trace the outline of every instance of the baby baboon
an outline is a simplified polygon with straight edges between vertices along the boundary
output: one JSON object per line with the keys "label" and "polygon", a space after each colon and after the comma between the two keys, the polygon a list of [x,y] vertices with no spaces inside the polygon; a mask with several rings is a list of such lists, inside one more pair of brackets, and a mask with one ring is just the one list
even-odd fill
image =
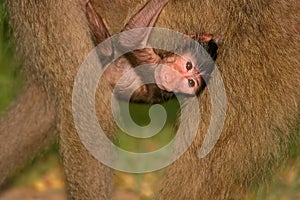
{"label": "baby baboon", "polygon": [[[129,53],[137,64],[133,64],[125,55],[110,63],[104,73],[105,77],[113,88],[115,88],[115,95],[120,99],[130,99],[131,102],[156,103],[161,103],[175,97],[174,93],[180,93],[189,96],[195,95],[205,88],[205,82],[203,77],[209,77],[214,68],[213,59],[215,60],[217,55],[217,45],[213,40],[211,35],[207,34],[195,34],[182,39],[182,49],[186,49],[181,56],[175,54],[171,54],[162,58],[151,48],[142,48],[142,44],[148,44],[149,37],[151,33],[151,29],[147,29],[137,34],[127,34],[119,39],[118,43],[122,48],[129,49],[134,47],[138,49]],[[157,18],[165,5],[167,4],[168,0],[161,1],[149,0],[146,5],[133,16],[125,26],[122,31],[130,30],[135,28],[152,27],[155,23]],[[101,17],[96,14],[91,2],[84,0],[83,3],[91,28],[95,36],[96,44],[102,42],[107,39],[110,35]],[[205,57],[206,53],[202,53],[203,58],[201,64],[201,55],[199,60],[194,56],[199,49],[191,46],[192,41],[188,41],[188,37],[195,39],[203,46],[200,46],[209,53],[212,58],[211,60]],[[105,60],[113,55],[116,47],[112,44],[104,48],[98,50],[99,56]],[[147,68],[147,73],[141,73],[133,67],[140,64],[150,64]],[[155,80],[155,84],[146,84],[142,81],[151,79]],[[211,61],[203,64],[205,59]],[[133,69],[129,75],[124,74]],[[138,84],[142,86],[135,89]]]}
{"label": "baby baboon", "polygon": [[[205,157],[201,159],[197,156],[210,121],[210,92],[206,90],[199,96],[201,117],[196,139],[186,153],[171,166],[160,191],[158,199],[201,199],[210,200],[235,198],[240,199],[242,195],[253,182],[261,180],[267,172],[271,171],[287,154],[287,147],[290,141],[300,137],[297,133],[293,135],[290,129],[294,124],[299,124],[299,109],[300,93],[299,88],[300,72],[299,68],[300,60],[300,37],[294,26],[300,19],[300,5],[298,0],[278,1],[273,0],[267,1],[260,0],[256,1],[218,1],[170,0],[157,20],[156,26],[164,27],[180,31],[185,34],[210,33],[223,42],[219,49],[217,65],[221,73],[227,93],[227,115],[220,139],[213,150]],[[88,153],[81,143],[74,127],[71,104],[72,100],[72,88],[77,70],[90,50],[94,47],[87,20],[80,2],[57,0],[42,1],[24,0],[6,1],[18,51],[23,56],[25,72],[31,85],[43,85],[36,96],[43,96],[42,106],[48,105],[50,114],[44,124],[38,119],[33,121],[43,127],[36,141],[42,141],[52,125],[56,125],[60,135],[61,153],[68,184],[70,199],[111,199],[111,170],[98,162]],[[106,23],[111,34],[119,32],[127,22],[147,1],[129,0],[121,1],[104,0],[92,2],[97,13],[101,15]],[[102,92],[97,91],[96,106],[99,120],[108,136],[111,137],[114,125],[110,110],[106,109],[110,102],[110,89],[106,82],[101,82]],[[4,138],[3,129],[12,135],[24,138],[18,142],[28,142],[30,130],[19,131],[12,126],[6,127],[6,123],[16,119],[21,127],[25,127],[21,119],[22,115],[12,107],[4,117],[11,116],[1,120],[0,142],[14,145],[12,137]],[[187,124],[184,131],[187,135],[194,119],[184,118],[181,123]],[[14,165],[17,159],[18,154],[10,154],[4,159]],[[0,172],[6,176],[11,168],[6,168],[2,162]],[[26,107],[26,101],[18,100],[19,108]],[[38,112],[40,106],[32,106],[31,113]],[[24,148],[22,152],[25,157],[31,152]],[[11,151],[15,151],[17,147],[10,147]],[[16,118],[11,117],[15,111]],[[35,115],[27,115],[34,119]]]}

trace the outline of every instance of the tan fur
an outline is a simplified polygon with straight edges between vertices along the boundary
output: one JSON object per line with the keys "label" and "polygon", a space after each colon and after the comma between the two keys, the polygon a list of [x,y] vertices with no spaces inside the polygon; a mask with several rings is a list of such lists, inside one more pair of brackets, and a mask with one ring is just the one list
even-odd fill
{"label": "tan fur", "polygon": [[[286,155],[288,142],[294,137],[289,130],[293,124],[299,124],[300,37],[294,26],[300,19],[300,5],[297,0],[281,1],[272,0],[268,1],[208,0],[197,1],[193,0],[174,0],[169,2],[161,14],[156,25],[177,30],[187,34],[200,33],[210,33],[222,42],[217,63],[225,84],[228,101],[228,110],[224,128],[220,139],[211,153],[203,159],[199,160],[196,155],[197,150],[201,144],[209,122],[210,112],[210,104],[209,91],[205,91],[200,97],[202,115],[197,137],[191,148],[171,166],[159,195],[158,199],[229,199],[230,197],[241,198],[241,194],[247,189],[254,180],[259,180]],[[75,131],[71,111],[71,97],[74,78],[79,66],[93,46],[85,18],[79,4],[74,1],[61,0],[51,1],[15,0],[8,3],[9,11],[18,49],[23,56],[29,82],[43,85],[50,101],[54,101],[61,141],[62,154],[71,196],[75,199],[109,199],[111,190],[110,170],[102,166],[89,155],[81,144]],[[118,33],[127,21],[147,1],[129,0],[123,1],[113,0],[94,1],[97,12],[101,14],[111,33]],[[111,114],[103,105],[109,105],[108,85],[104,85],[104,90],[97,93],[97,110],[100,122],[106,122],[105,130],[109,135],[113,126],[112,120],[105,119]],[[193,125],[193,119],[183,119],[186,124]],[[186,135],[190,127],[186,126]]]}
{"label": "tan fur", "polygon": [[[46,146],[50,139],[56,136],[56,132],[54,102],[49,101],[45,92],[40,86],[32,85],[27,87],[17,100],[13,103],[0,120],[0,139],[1,143],[0,150],[1,151],[0,158],[0,185],[5,182],[7,178],[15,169],[20,167],[26,161],[40,150]],[[47,101],[49,106],[45,106]]]}
{"label": "tan fur", "polygon": [[[61,151],[66,174],[69,185],[69,194],[80,199],[109,199],[111,192],[111,182],[110,169],[104,167],[89,154],[87,152],[79,140],[74,127],[71,109],[72,91],[75,76],[79,67],[93,46],[87,23],[79,2],[73,1],[41,1],[24,0],[20,1],[8,1],[7,5],[9,12],[18,50],[23,57],[25,69],[29,82],[37,82],[43,85],[48,93],[55,101],[55,107],[58,117],[58,128],[60,132],[60,137]],[[99,92],[98,97],[103,104],[109,104],[109,87],[107,86],[105,91]],[[98,106],[100,115],[100,121],[108,121],[110,115],[106,108],[102,108]],[[110,133],[113,125],[107,122],[107,126],[103,127],[106,133]],[[104,82],[102,87],[106,88]]]}

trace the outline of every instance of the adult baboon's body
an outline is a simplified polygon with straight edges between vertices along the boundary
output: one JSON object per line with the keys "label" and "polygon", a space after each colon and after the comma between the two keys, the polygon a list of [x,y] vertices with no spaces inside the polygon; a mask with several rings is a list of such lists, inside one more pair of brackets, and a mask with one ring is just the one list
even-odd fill
{"label": "adult baboon's body", "polygon": [[[240,198],[239,194],[245,191],[254,180],[258,180],[287,155],[287,146],[289,141],[298,139],[299,135],[290,131],[291,127],[299,122],[300,36],[295,26],[300,20],[300,3],[296,0],[283,1],[216,1],[173,0],[169,2],[161,14],[156,25],[180,31],[186,34],[201,33],[211,33],[222,42],[219,51],[217,65],[222,74],[227,94],[228,107],[226,119],[222,134],[216,146],[209,155],[202,159],[197,158],[197,151],[201,144],[210,119],[209,93],[206,89],[199,98],[202,114],[197,137],[187,152],[171,166],[159,195],[159,199],[227,199],[231,197]],[[70,195],[75,199],[109,199],[111,192],[111,171],[89,155],[81,143],[75,131],[71,109],[72,89],[75,76],[80,65],[94,45],[84,13],[79,2],[58,0],[41,1],[25,0],[6,1],[18,51],[22,55],[29,89],[17,100],[18,106],[12,105],[0,122],[0,141],[7,145],[0,145],[2,153],[6,147],[10,149],[9,153],[1,154],[0,158],[7,161],[0,164],[1,182],[5,179],[13,167],[25,159],[50,136],[55,128],[59,131],[62,157],[69,187]],[[120,31],[127,21],[146,1],[129,0],[121,1],[101,0],[93,3],[104,19],[112,34]],[[99,120],[103,125],[104,130],[110,137],[114,126],[108,107],[110,103],[110,93],[108,85],[102,82],[102,91],[98,91],[96,104]],[[20,145],[13,142],[16,135],[24,145],[22,157],[18,159],[19,155],[13,145]],[[33,132],[36,137],[34,142],[27,136],[33,133],[26,125],[28,121],[34,124],[40,131]],[[25,96],[41,96],[34,105],[28,106]],[[186,124],[193,125],[193,119],[183,119]],[[25,121],[22,117],[21,112],[29,113]],[[15,126],[23,127],[21,133]],[[14,125],[13,120],[19,120]],[[45,116],[42,121],[40,116]],[[185,129],[188,133],[189,126]]]}

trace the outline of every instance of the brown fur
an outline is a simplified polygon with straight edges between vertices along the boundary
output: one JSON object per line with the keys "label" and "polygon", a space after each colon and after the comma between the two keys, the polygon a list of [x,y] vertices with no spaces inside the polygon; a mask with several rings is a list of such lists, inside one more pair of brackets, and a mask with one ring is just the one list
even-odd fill
{"label": "brown fur", "polygon": [[[74,78],[79,67],[89,52],[93,47],[93,43],[90,35],[88,31],[88,25],[80,4],[73,1],[38,1],[27,0],[23,1],[11,1],[7,2],[9,12],[18,50],[23,57],[25,70],[28,78],[28,82],[37,82],[43,85],[47,92],[54,100],[58,121],[58,127],[60,134],[61,153],[70,190],[70,195],[82,199],[109,199],[111,192],[111,182],[110,169],[104,167],[97,161],[89,155],[79,140],[73,124],[71,109],[72,89]],[[103,104],[109,104],[109,87],[102,83],[105,90],[97,94]],[[100,121],[104,120],[109,122],[110,113],[105,109],[98,106],[100,115]],[[107,122],[107,126],[103,127],[106,133],[110,133],[113,125]]]}
{"label": "brown fur", "polygon": [[48,105],[46,108],[47,97],[45,91],[40,87],[36,85],[32,85],[25,89],[25,91],[20,96],[10,107],[5,114],[0,120],[0,141],[2,141],[0,149],[1,150],[0,159],[0,185],[2,184],[15,168],[19,167],[32,156],[47,145],[48,140],[52,139],[56,134],[54,102],[48,101]]}
{"label": "brown fur", "polygon": [[[258,180],[287,154],[286,147],[293,136],[289,130],[291,125],[299,122],[299,117],[300,37],[294,26],[300,17],[298,0],[280,1],[228,1],[208,0],[198,1],[175,0],[169,2],[161,14],[156,25],[177,30],[187,34],[200,33],[211,33],[222,42],[219,52],[217,65],[222,74],[228,98],[228,110],[224,128],[217,145],[209,155],[203,159],[197,159],[196,152],[202,142],[210,118],[209,91],[205,90],[200,97],[202,115],[197,137],[191,148],[178,160],[170,168],[159,195],[158,199],[227,199],[231,197],[241,198],[240,194],[246,190],[254,180]],[[51,1],[15,0],[8,3],[9,11],[18,49],[23,56],[29,82],[43,85],[49,97],[49,106],[56,110],[61,142],[61,150],[71,196],[75,199],[109,199],[111,190],[110,170],[102,166],[89,155],[79,141],[75,131],[71,113],[71,96],[74,77],[80,64],[93,46],[87,23],[79,4],[74,1]],[[119,32],[127,21],[147,1],[129,0],[125,1],[109,0],[95,1],[97,9],[112,34]],[[105,119],[111,114],[103,105],[109,105],[108,86],[104,84],[104,89],[97,94],[97,110],[100,122],[106,122],[105,131],[110,135],[113,125],[112,120]],[[183,119],[186,124],[193,125],[193,119]],[[54,120],[48,120],[47,125],[51,124]],[[10,129],[13,133],[19,130]],[[185,132],[188,134],[188,125]]]}

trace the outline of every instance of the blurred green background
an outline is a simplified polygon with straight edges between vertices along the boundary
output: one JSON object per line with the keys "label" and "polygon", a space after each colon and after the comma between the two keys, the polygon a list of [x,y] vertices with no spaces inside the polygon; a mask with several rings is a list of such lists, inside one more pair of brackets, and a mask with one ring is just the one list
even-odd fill
{"label": "blurred green background", "polygon": [[0,9],[0,26],[1,24],[0,31],[0,87],[0,110],[2,110],[7,107],[7,106],[16,96],[19,92],[23,82],[20,73],[20,64],[14,58],[13,45],[10,39],[7,18],[4,13],[4,9],[2,5],[2,1],[0,1],[1,4]]}
{"label": "blurred green background", "polygon": [[[34,159],[27,164],[25,168],[11,179],[6,186],[1,196],[0,193],[0,200],[14,199],[15,198],[9,197],[10,193],[26,193],[29,199],[38,193],[43,193],[43,199],[65,199],[65,187],[62,169],[59,162],[57,141],[42,152]],[[24,83],[21,73],[21,65],[14,56],[14,50],[13,45],[8,27],[7,18],[3,7],[2,0],[0,0],[0,96],[0,113],[2,113],[9,104],[18,94],[21,90]],[[300,160],[295,158],[287,162],[285,166],[278,172],[270,182],[258,188],[254,189],[252,193],[248,195],[248,199],[292,200],[296,199],[300,199]],[[121,195],[123,200],[127,194],[128,199],[153,199],[155,193],[159,187],[164,170],[145,174],[129,174],[117,172],[115,177],[116,183],[116,193],[120,193],[115,196]],[[157,149],[167,144],[174,137],[174,124],[179,107],[178,102],[174,100],[163,104],[168,113],[168,119],[166,125],[162,131],[151,139],[136,139],[120,132],[119,138],[114,142],[124,149],[137,152],[144,152]],[[134,104],[130,106],[132,118],[140,125],[145,125],[149,123],[149,119],[148,114],[149,106]],[[298,146],[289,149],[298,153]],[[299,129],[294,130],[299,134]]]}

